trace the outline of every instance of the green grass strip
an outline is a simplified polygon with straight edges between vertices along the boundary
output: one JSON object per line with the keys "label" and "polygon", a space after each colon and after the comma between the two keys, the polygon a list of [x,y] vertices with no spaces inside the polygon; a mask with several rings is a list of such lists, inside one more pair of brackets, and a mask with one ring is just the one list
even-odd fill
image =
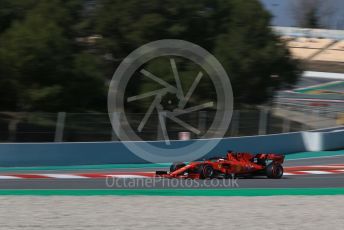
{"label": "green grass strip", "polygon": [[133,189],[129,190],[115,189],[84,190],[80,189],[76,190],[0,190],[0,195],[20,196],[105,196],[109,195],[122,196],[273,196],[296,195],[344,195],[344,188],[288,188],[278,189],[280,188],[272,189],[259,189],[253,188],[251,189],[174,189]]}

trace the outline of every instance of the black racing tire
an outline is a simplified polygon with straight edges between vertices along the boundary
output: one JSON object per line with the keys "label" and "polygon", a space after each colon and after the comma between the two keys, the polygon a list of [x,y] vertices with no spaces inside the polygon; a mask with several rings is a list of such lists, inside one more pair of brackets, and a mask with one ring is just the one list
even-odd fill
{"label": "black racing tire", "polygon": [[186,164],[182,162],[174,162],[170,167],[170,171],[171,173],[181,168],[186,166]]}
{"label": "black racing tire", "polygon": [[280,179],[283,175],[283,169],[282,165],[274,163],[269,164],[266,168],[266,174],[268,178],[275,179]]}
{"label": "black racing tire", "polygon": [[208,179],[213,178],[213,177],[215,173],[213,167],[210,165],[202,165],[200,168],[200,178],[203,179]]}

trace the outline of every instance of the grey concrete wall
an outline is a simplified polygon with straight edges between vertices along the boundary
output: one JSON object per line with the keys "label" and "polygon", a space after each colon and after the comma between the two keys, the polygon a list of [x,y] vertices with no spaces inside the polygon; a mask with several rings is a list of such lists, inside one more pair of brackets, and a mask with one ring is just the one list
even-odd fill
{"label": "grey concrete wall", "polygon": [[336,149],[343,148],[344,146],[344,127],[340,127],[335,129],[334,128],[319,130],[311,131],[307,132],[303,132],[302,135],[305,145],[306,150],[311,151],[318,151],[330,149]]}
{"label": "grey concrete wall", "polygon": [[[33,166],[66,165],[107,164],[116,163],[116,164],[131,163],[147,163],[145,160],[141,159],[128,150],[122,142],[98,142],[76,143],[8,143],[0,144],[0,166],[6,167],[9,166]],[[228,150],[257,153],[262,152],[266,152],[286,154],[294,152],[325,150],[339,148],[344,148],[344,128],[339,129],[332,129],[309,132],[301,132],[281,134],[226,138],[222,139],[216,147],[205,156],[205,158],[213,156],[223,155]],[[179,147],[184,146],[196,141],[199,142],[210,142],[213,140],[191,140],[189,141],[171,141],[169,148],[174,148],[177,152]],[[162,142],[156,141],[151,143],[158,146],[166,145]],[[140,146],[140,141],[136,143]]]}

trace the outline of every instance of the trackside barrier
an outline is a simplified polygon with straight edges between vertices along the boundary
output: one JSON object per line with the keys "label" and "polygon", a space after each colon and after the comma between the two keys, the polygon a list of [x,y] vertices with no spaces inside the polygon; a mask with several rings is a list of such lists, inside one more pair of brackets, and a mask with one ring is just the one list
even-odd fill
{"label": "trackside barrier", "polygon": [[[114,164],[148,163],[146,161],[138,157],[128,150],[122,142],[116,141],[111,142],[57,143],[6,143],[0,144],[0,167],[21,166],[47,166],[70,165]],[[205,158],[224,154],[228,150],[257,153],[262,152],[268,152],[286,154],[296,152],[326,150],[344,148],[344,126],[335,128],[304,132],[299,132],[269,135],[263,135],[243,137],[235,137],[223,138],[215,148],[204,157]],[[197,139],[199,140],[176,141],[171,141],[169,148],[175,148],[178,155],[178,148],[190,144],[194,141],[207,143],[215,140],[213,139]],[[167,146],[162,141],[154,141],[154,145],[158,147]],[[193,159],[184,159],[181,155],[181,161],[195,160]],[[143,142],[137,142],[138,145]]]}
{"label": "trackside barrier", "polygon": [[344,147],[344,127],[341,128],[329,129],[310,131],[306,132],[302,132],[302,136],[304,141],[306,150],[309,151],[319,151],[331,149],[339,149]]}

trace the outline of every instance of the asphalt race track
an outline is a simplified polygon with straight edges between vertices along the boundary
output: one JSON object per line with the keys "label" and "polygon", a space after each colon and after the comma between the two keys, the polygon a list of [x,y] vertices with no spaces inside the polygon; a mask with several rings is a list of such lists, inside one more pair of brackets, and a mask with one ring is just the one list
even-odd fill
{"label": "asphalt race track", "polygon": [[[315,188],[340,187],[344,187],[344,170],[343,173],[337,174],[327,173],[315,175],[291,175],[285,176],[281,179],[266,179],[265,177],[250,179],[245,179],[241,178],[230,180],[219,179],[205,180],[185,180],[154,178],[111,178],[67,179],[6,179],[0,180],[0,189],[143,189],[169,189],[173,188],[178,189],[190,189],[195,188],[208,189],[219,188],[217,189],[256,188]],[[286,161],[284,165],[285,167],[341,164],[344,164],[344,156],[333,156],[331,157],[315,158],[292,160]],[[73,171],[35,171],[37,172],[30,171],[30,173],[52,173],[56,174],[63,173],[76,173]],[[133,172],[136,171],[156,171],[152,168],[144,169],[139,169],[117,169],[117,171]],[[102,170],[88,170],[81,173],[91,173],[99,172]],[[116,168],[109,171],[104,171],[107,173],[115,172]],[[160,168],[156,170],[162,170]]]}

